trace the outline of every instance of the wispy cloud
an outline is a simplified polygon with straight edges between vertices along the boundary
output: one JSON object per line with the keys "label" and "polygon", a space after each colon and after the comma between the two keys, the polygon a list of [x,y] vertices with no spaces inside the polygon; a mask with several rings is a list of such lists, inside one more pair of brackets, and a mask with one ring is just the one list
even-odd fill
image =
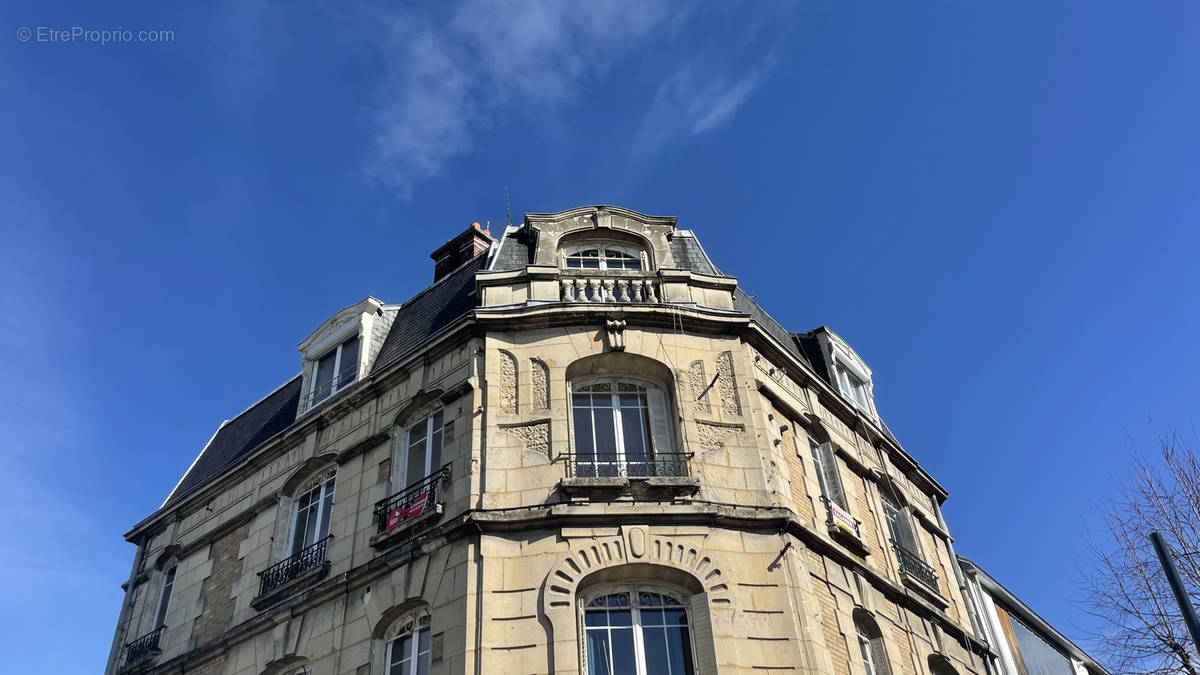
{"label": "wispy cloud", "polygon": [[[772,60],[749,43],[737,46],[753,58],[728,59],[724,41],[689,40],[690,25],[703,18],[698,11],[660,0],[619,0],[601,3],[566,3],[547,0],[505,4],[492,0],[466,0],[438,17],[409,11],[386,15],[383,54],[387,72],[379,85],[371,113],[373,137],[368,174],[402,196],[409,196],[417,183],[443,175],[452,159],[469,153],[480,134],[518,115],[553,115],[579,101],[588,87],[606,81],[618,67],[634,60],[643,76],[661,79],[650,102],[627,101],[647,108],[634,148],[636,154],[662,146],[675,136],[707,133],[728,122],[762,82]],[[727,20],[756,32],[763,21],[731,15]]]}

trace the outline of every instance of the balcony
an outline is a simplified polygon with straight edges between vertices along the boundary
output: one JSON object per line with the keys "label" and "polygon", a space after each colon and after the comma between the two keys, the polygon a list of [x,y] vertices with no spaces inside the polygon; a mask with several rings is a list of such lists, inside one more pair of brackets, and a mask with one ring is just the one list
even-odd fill
{"label": "balcony", "polygon": [[260,593],[251,604],[258,610],[275,602],[296,587],[301,580],[314,580],[323,576],[328,572],[330,565],[327,559],[327,548],[332,536],[327,536],[260,573]]}
{"label": "balcony", "polygon": [[820,498],[826,508],[826,528],[831,537],[845,545],[860,556],[869,555],[869,550],[862,538],[861,531],[861,522],[848,511],[822,495]]}
{"label": "balcony", "polygon": [[693,495],[699,488],[699,479],[690,475],[688,464],[694,454],[673,452],[621,457],[614,454],[574,453],[561,453],[560,457],[566,462],[566,475],[561,484],[564,491],[570,494],[589,494],[597,492],[629,492],[637,496],[659,491]]}
{"label": "balcony", "polygon": [[161,652],[160,640],[167,626],[163,625],[127,644],[125,648],[124,668],[128,668]]}
{"label": "balcony", "polygon": [[399,534],[406,532],[411,533],[420,523],[436,520],[443,512],[443,492],[451,478],[451,464],[446,464],[441,469],[399,492],[378,502],[375,506],[373,514],[377,525],[377,534],[372,537],[371,544],[379,549],[392,543]]}
{"label": "balcony", "polygon": [[941,595],[938,584],[938,576],[934,569],[922,559],[920,555],[899,544],[895,540],[891,540],[892,547],[898,557],[900,576],[905,585],[919,592],[928,599],[943,609],[948,605],[948,601]]}
{"label": "balcony", "polygon": [[727,312],[733,310],[733,292],[738,282],[732,277],[701,274],[679,269],[660,269],[656,271],[630,270],[563,269],[547,265],[531,265],[518,270],[480,272],[476,278],[484,308],[497,307],[510,308],[517,305],[538,306],[550,303],[566,303],[583,307],[612,305],[647,306],[666,304],[681,305]]}

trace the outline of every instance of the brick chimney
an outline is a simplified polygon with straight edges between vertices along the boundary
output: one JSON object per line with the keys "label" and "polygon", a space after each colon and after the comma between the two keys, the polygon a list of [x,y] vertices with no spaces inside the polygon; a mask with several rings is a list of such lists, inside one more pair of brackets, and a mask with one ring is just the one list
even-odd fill
{"label": "brick chimney", "polygon": [[489,249],[494,240],[490,234],[490,230],[484,228],[477,222],[473,222],[467,229],[447,242],[432,253],[431,257],[435,262],[434,284],[438,281],[467,261]]}

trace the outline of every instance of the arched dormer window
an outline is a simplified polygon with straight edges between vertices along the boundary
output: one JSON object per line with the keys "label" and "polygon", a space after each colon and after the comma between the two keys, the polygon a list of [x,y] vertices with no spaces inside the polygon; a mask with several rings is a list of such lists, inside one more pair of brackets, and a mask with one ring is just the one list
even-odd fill
{"label": "arched dormer window", "polygon": [[427,611],[422,610],[396,621],[384,636],[386,647],[385,652],[384,675],[428,675],[430,667],[431,637],[431,618]]}
{"label": "arched dormer window", "polygon": [[622,477],[685,476],[684,456],[677,451],[672,433],[671,408],[663,388],[650,381],[626,377],[586,378],[572,384],[572,417],[576,476],[582,477]]}
{"label": "arched dormer window", "polygon": [[854,612],[853,616],[859,652],[866,675],[891,675],[890,663],[888,659],[882,633],[874,619],[866,612],[860,609]]}
{"label": "arched dormer window", "polygon": [[330,519],[334,496],[337,468],[334,466],[320,472],[311,478],[299,488],[293,501],[292,518],[288,550],[288,556],[295,555],[307,548],[324,540],[329,535]]}
{"label": "arched dormer window", "polygon": [[653,587],[624,586],[607,588],[602,592],[581,599],[585,666],[587,675],[693,675],[695,671],[695,658],[687,605],[677,594]]}
{"label": "arched dormer window", "polygon": [[639,270],[643,269],[641,252],[631,247],[608,244],[584,244],[564,249],[564,263],[566,268],[571,269],[600,270]]}

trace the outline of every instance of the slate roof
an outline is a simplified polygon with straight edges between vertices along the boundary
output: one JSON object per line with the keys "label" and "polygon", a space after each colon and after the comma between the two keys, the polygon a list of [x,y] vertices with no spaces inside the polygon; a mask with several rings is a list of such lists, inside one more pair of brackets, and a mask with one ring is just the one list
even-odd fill
{"label": "slate roof", "polygon": [[481,254],[473,258],[462,266],[402,305],[378,354],[371,373],[379,372],[417,349],[478,304],[478,298],[475,292],[475,276],[482,268],[488,256]]}
{"label": "slate roof", "polygon": [[495,271],[508,271],[522,269],[532,263],[532,248],[526,238],[532,238],[531,233],[523,228],[514,226],[508,228],[502,237],[498,247],[490,262],[489,269]]}
{"label": "slate roof", "polygon": [[163,505],[164,507],[177,501],[199,489],[250,453],[261,444],[293,424],[296,418],[301,390],[302,376],[298,375],[234,418],[222,424]]}

